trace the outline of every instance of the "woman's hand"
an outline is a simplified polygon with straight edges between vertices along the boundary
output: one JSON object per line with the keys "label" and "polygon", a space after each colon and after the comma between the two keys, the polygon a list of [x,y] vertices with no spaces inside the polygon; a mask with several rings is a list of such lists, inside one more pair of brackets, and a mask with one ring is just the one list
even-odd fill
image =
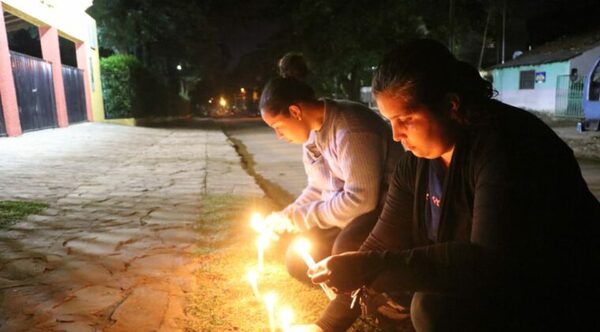
{"label": "woman's hand", "polygon": [[315,267],[309,271],[309,276],[314,284],[324,283],[330,287],[337,293],[348,293],[363,286],[371,283],[384,267],[383,253],[372,251],[357,251],[353,252],[348,252],[337,255],[331,256],[317,263]]}
{"label": "woman's hand", "polygon": [[265,218],[264,223],[266,228],[272,232],[276,234],[289,233],[298,233],[299,230],[293,222],[281,212],[273,212]]}

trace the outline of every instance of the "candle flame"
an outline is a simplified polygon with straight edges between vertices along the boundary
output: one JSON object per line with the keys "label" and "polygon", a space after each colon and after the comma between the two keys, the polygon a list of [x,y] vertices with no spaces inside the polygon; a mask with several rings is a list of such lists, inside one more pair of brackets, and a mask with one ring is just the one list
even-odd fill
{"label": "candle flame", "polygon": [[253,269],[249,271],[248,271],[246,276],[247,276],[248,281],[253,285],[256,285],[259,277],[259,273],[255,270]]}
{"label": "candle flame", "polygon": [[294,249],[297,253],[302,255],[303,254],[309,253],[311,246],[311,242],[304,238],[299,238],[295,241],[294,245]]}
{"label": "candle flame", "polygon": [[269,246],[270,240],[268,236],[262,235],[257,238],[256,243],[259,249],[262,250],[263,250]]}
{"label": "candle flame", "polygon": [[251,227],[256,231],[260,233],[264,232],[264,224],[263,219],[260,213],[254,213],[251,218]]}
{"label": "candle flame", "polygon": [[270,292],[266,294],[265,294],[263,298],[264,301],[267,307],[274,308],[277,298],[276,294],[274,292]]}

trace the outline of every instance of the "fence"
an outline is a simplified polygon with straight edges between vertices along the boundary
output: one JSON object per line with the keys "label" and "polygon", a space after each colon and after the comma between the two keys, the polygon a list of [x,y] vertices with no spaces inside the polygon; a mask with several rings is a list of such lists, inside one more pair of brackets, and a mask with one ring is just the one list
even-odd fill
{"label": "fence", "polygon": [[559,75],[557,79],[555,115],[561,117],[579,119],[584,117],[582,104],[585,76],[581,76],[573,77],[569,75]]}

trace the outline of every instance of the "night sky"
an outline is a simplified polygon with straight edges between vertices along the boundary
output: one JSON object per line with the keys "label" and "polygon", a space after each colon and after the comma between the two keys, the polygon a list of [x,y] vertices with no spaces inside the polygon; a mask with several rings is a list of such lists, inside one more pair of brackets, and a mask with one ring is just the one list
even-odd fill
{"label": "night sky", "polygon": [[[566,35],[575,35],[594,30],[600,30],[600,0],[508,0],[510,5],[507,14],[507,22],[506,41],[507,47],[506,56],[509,60],[513,52],[518,50],[525,51],[531,46],[533,48]],[[219,22],[221,35],[223,42],[231,56],[230,67],[235,65],[241,56],[256,49],[260,44],[265,42],[281,28],[285,25],[285,18],[278,20],[261,17],[261,12],[265,6],[265,2],[239,1],[239,7],[235,11],[228,10],[218,14],[223,15]],[[496,19],[501,20],[499,13]],[[455,0],[458,5],[460,1]]]}

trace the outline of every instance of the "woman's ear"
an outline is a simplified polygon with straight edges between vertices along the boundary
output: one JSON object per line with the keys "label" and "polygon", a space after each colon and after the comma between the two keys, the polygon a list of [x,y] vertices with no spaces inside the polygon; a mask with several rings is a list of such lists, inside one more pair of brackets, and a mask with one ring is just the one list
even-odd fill
{"label": "woman's ear", "polygon": [[296,105],[290,105],[288,108],[289,114],[290,114],[292,118],[299,120],[303,119],[302,118],[302,111],[300,107]]}
{"label": "woman's ear", "polygon": [[444,106],[449,110],[450,116],[451,119],[461,124],[465,124],[464,121],[463,117],[461,116],[459,111],[461,106],[461,99],[457,94],[453,93],[447,93],[444,99]]}
{"label": "woman's ear", "polygon": [[445,101],[448,108],[453,114],[457,114],[458,110],[460,109],[461,103],[460,97],[457,94],[453,93],[447,93],[445,97]]}

